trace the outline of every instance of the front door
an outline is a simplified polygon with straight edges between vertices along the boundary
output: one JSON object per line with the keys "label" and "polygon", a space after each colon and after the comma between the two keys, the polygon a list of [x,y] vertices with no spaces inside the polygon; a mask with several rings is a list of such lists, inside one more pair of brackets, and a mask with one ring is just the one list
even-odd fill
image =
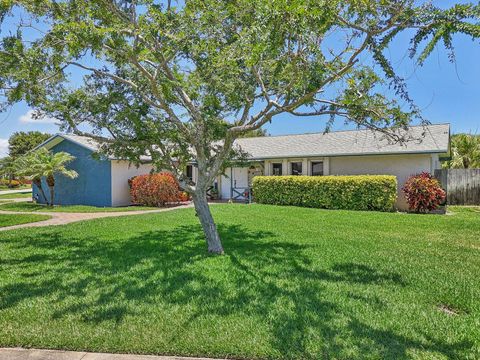
{"label": "front door", "polygon": [[248,167],[239,167],[237,168],[233,168],[233,196],[234,200],[245,200],[248,198],[249,178],[248,171]]}
{"label": "front door", "polygon": [[[232,194],[232,188],[243,193],[249,186],[248,181],[249,180],[248,169],[247,167],[236,167],[234,168],[227,168],[224,175],[221,176],[221,187],[220,191],[222,199],[227,200],[231,198]],[[234,193],[232,197],[237,197],[239,193]],[[241,198],[236,200],[243,200]]]}

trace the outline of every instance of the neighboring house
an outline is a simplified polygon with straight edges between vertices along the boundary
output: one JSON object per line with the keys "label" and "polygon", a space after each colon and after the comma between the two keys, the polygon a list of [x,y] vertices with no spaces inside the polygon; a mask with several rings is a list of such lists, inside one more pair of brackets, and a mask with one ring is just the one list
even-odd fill
{"label": "neighboring house", "polygon": [[[395,175],[398,180],[398,208],[405,209],[406,205],[401,189],[405,181],[410,175],[424,171],[431,172],[440,168],[439,155],[448,152],[450,139],[450,128],[448,124],[423,126],[413,126],[402,132],[403,137],[409,140],[404,143],[392,142],[383,133],[366,130],[358,130],[238,139],[235,144],[248,154],[248,161],[236,167],[227,168],[224,175],[218,178],[215,185],[222,199],[243,199],[247,194],[253,177],[259,175],[305,175],[309,176],[379,174]],[[57,203],[62,204],[85,204],[101,206],[117,206],[129,204],[129,196],[127,180],[133,176],[150,172],[151,167],[146,164],[137,169],[127,161],[113,159],[95,160],[90,155],[99,148],[95,142],[87,138],[68,135],[56,135],[42,145],[55,151],[67,151],[78,158],[69,166],[79,173],[77,180],[62,179],[57,189]],[[196,169],[189,165],[188,172],[195,182]]]}

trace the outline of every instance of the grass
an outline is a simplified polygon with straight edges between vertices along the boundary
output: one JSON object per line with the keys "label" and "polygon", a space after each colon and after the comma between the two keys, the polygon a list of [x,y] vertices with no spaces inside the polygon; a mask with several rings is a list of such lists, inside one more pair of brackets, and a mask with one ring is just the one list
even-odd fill
{"label": "grass", "polygon": [[212,207],[226,250],[226,256],[207,256],[200,226],[192,208],[120,218],[100,219],[63,226],[10,231],[0,234],[0,346],[16,346],[116,352],[266,359],[479,359],[480,353],[480,213],[454,210],[450,216],[338,211],[255,205],[217,205]]}
{"label": "grass", "polygon": [[448,213],[452,214],[456,214],[463,213],[461,214],[467,213],[476,214],[480,215],[480,206],[448,206]]}
{"label": "grass", "polygon": [[108,212],[122,212],[129,211],[152,210],[158,208],[150,207],[137,206],[119,207],[98,207],[81,205],[61,206],[48,207],[48,206],[40,204],[36,204],[32,202],[19,202],[17,203],[0,204],[0,210],[16,211],[21,212],[57,212],[80,213]]}
{"label": "grass", "polygon": [[7,199],[24,198],[30,198],[31,200],[32,194],[30,190],[29,192],[21,193],[13,193],[0,195],[0,199]]}
{"label": "grass", "polygon": [[0,228],[15,225],[28,223],[41,221],[46,220],[51,218],[51,217],[47,215],[27,214],[0,214]]}

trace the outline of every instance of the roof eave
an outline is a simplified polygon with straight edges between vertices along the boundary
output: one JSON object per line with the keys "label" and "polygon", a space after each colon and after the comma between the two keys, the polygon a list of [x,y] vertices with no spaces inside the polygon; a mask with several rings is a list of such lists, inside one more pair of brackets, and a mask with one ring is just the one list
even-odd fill
{"label": "roof eave", "polygon": [[35,147],[35,148],[31,150],[34,151],[46,146],[47,144],[51,142],[57,138],[61,138],[65,140],[69,141],[81,147],[90,151],[95,152],[98,150],[96,149],[88,146],[84,144],[74,140],[62,134],[55,134],[45,141],[39,145]]}
{"label": "roof eave", "polygon": [[388,152],[376,152],[354,153],[344,153],[322,154],[309,154],[283,155],[279,156],[259,157],[249,157],[248,160],[263,160],[280,159],[301,158],[324,157],[333,157],[352,156],[356,156],[389,155],[404,155],[427,154],[434,154],[445,153],[448,151],[444,149],[438,150],[412,151]]}

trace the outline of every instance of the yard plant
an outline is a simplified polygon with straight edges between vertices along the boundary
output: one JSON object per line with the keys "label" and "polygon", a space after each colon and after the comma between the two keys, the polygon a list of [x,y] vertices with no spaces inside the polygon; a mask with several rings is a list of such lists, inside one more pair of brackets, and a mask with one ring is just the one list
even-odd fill
{"label": "yard plant", "polygon": [[443,168],[480,168],[480,135],[468,134],[463,133],[453,135],[452,138],[450,160],[443,163]]}
{"label": "yard plant", "polygon": [[[53,206],[55,198],[55,176],[63,176],[72,179],[76,178],[79,174],[74,170],[68,169],[67,165],[75,159],[75,157],[66,152],[57,152],[55,153],[44,148],[41,148],[22,157],[17,160],[20,175],[27,177],[32,180],[32,182],[39,190],[47,205]],[[47,198],[43,185],[43,179],[49,188],[49,198]]]}
{"label": "yard plant", "polygon": [[[5,35],[0,44],[0,95],[6,106],[23,100],[36,110],[36,116],[47,116],[58,120],[64,130],[92,137],[102,143],[102,153],[139,163],[149,154],[157,170],[169,169],[192,196],[210,251],[223,254],[223,247],[206,199],[207,191],[229,162],[242,152],[233,145],[237,138],[257,130],[279,116],[311,116],[325,121],[327,130],[337,118],[353,124],[382,132],[393,141],[404,141],[405,137],[401,131],[414,119],[425,122],[407,91],[405,83],[385,55],[386,50],[403,33],[412,39],[405,49],[420,64],[431,54],[436,45],[443,43],[454,61],[452,34],[465,34],[475,39],[480,36],[479,5],[459,4],[446,9],[433,6],[430,1],[399,0],[371,0],[355,1],[333,0],[299,1],[236,0],[230,1],[196,0],[174,3],[170,1],[136,0],[82,1],[8,0],[0,2],[0,20],[2,24],[20,11],[17,30]],[[192,183],[186,173],[186,165],[193,160],[199,169],[196,184]],[[72,73],[83,75],[83,80],[72,86]]]}
{"label": "yard plant", "polygon": [[13,189],[20,187],[21,184],[20,181],[16,180],[2,179],[0,179],[0,188],[4,188]]}
{"label": "yard plant", "polygon": [[424,213],[430,211],[436,210],[439,206],[445,202],[446,196],[446,192],[441,186],[438,180],[429,173],[427,172],[422,172],[422,173],[410,176],[405,183],[402,189],[409,206],[409,209],[418,213]]}
{"label": "yard plant", "polygon": [[479,208],[454,208],[448,216],[317,209],[266,205],[220,205],[211,206],[226,250],[226,256],[210,256],[203,251],[203,233],[193,209],[127,217],[102,219],[61,226],[0,232],[0,347],[30,347],[129,353],[182,355],[238,359],[272,359],[419,360],[458,359],[475,360],[480,358],[480,276],[480,213]]}
{"label": "yard plant", "polygon": [[289,205],[330,209],[367,210],[392,211],[397,197],[397,181],[395,176],[369,175],[361,175],[357,176],[324,176],[320,177],[304,176],[256,176],[253,181],[253,190],[254,200],[259,203],[279,205]]}
{"label": "yard plant", "polygon": [[180,189],[178,181],[173,174],[166,172],[143,175],[137,176],[129,181],[132,201],[135,204],[147,206],[164,206],[169,203],[177,203],[183,200],[183,193]]}

